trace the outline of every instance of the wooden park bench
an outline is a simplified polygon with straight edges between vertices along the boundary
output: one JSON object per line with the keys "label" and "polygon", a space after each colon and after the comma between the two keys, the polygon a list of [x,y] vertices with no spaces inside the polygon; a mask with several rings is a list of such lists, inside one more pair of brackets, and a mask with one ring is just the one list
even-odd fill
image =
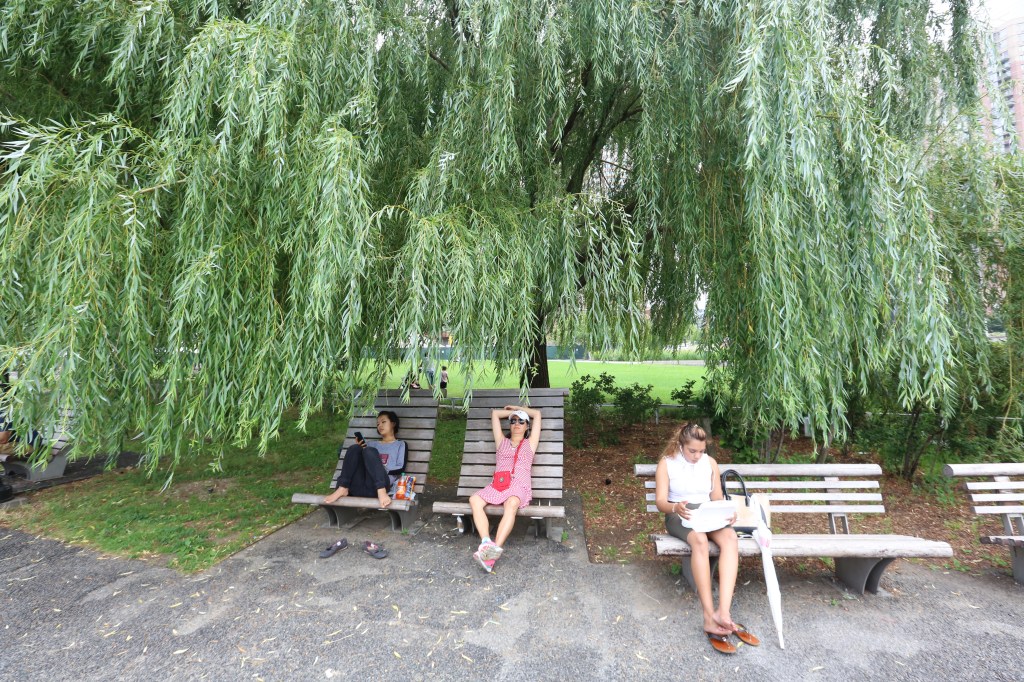
{"label": "wooden park bench", "polygon": [[[15,454],[17,443],[10,443],[0,446],[0,459],[3,466],[4,473],[24,476],[28,481],[37,482],[63,477],[71,447],[68,434],[62,427],[56,426],[51,429],[51,437],[44,439],[40,436],[40,441],[47,443],[50,451],[45,463],[41,462],[35,466],[30,465],[29,459]],[[73,418],[73,413],[69,411],[65,414],[69,423]]]}
{"label": "wooden park bench", "polygon": [[[773,534],[772,551],[775,557],[829,557],[834,559],[836,577],[857,593],[877,593],[880,578],[890,563],[898,558],[939,558],[952,556],[952,547],[947,543],[900,535],[855,534],[850,532],[850,514],[884,513],[878,481],[865,478],[881,476],[883,470],[875,464],[720,464],[721,471],[733,468],[745,478],[748,494],[761,493],[768,497],[773,519],[782,514],[828,514],[829,534]],[[651,535],[658,555],[686,556],[690,554],[690,546],[665,532]],[[654,503],[655,464],[637,464],[634,473],[645,480],[647,511],[659,513]],[[740,537],[739,550],[741,556],[760,556],[760,548],[752,538]],[[692,589],[694,584],[689,561],[682,561],[682,569]],[[738,490],[739,483],[730,480],[727,487],[730,494]],[[717,557],[718,547],[711,542],[710,553]]]}
{"label": "wooden park bench", "polygon": [[966,489],[971,492],[971,501],[975,503],[974,512],[979,515],[1000,515],[1003,526],[1004,535],[984,535],[980,537],[981,543],[1006,546],[1011,549],[1013,577],[1017,582],[1024,583],[1024,463],[994,463],[990,464],[945,464],[943,473],[949,477],[973,477],[991,479],[983,482],[969,481],[965,483]]}
{"label": "wooden park bench", "polygon": [[406,442],[408,448],[404,472],[416,476],[416,498],[412,500],[393,500],[387,509],[381,508],[376,498],[348,496],[324,505],[325,494],[294,493],[292,503],[318,505],[327,513],[328,527],[339,527],[350,523],[364,510],[379,510],[388,512],[394,530],[409,529],[418,518],[420,509],[420,497],[426,484],[435,433],[438,404],[429,390],[411,390],[409,403],[403,403],[400,391],[386,390],[379,393],[372,412],[355,415],[350,419],[345,438],[339,450],[338,462],[330,483],[330,490],[336,489],[346,451],[355,441],[355,432],[360,431],[367,442],[377,438],[376,421],[378,413],[384,409],[396,412],[400,422],[397,438]]}
{"label": "wooden park bench", "polygon": [[[533,500],[530,504],[519,508],[517,516],[532,518],[536,523],[537,538],[543,534],[550,539],[561,541],[565,511],[563,504],[563,446],[565,389],[530,389],[528,406],[542,410],[542,433],[531,471]],[[457,516],[460,533],[472,528],[472,515],[468,497],[491,483],[495,469],[495,446],[490,417],[492,409],[499,409],[509,404],[520,404],[521,398],[519,389],[493,389],[474,391],[468,410],[464,451],[457,491],[457,496],[468,498],[464,501],[434,502],[433,513]],[[505,510],[501,506],[489,505],[484,508],[490,516],[501,516]]]}

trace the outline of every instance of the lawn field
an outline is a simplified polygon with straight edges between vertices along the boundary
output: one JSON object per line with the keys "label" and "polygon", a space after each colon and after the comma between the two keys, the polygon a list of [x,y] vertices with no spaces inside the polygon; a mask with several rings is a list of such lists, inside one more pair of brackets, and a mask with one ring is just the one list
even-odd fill
{"label": "lawn field", "polygon": [[[549,371],[552,387],[569,388],[574,381],[585,375],[599,376],[604,371],[614,376],[619,386],[637,383],[653,386],[653,394],[663,403],[671,403],[671,392],[681,387],[689,380],[695,380],[698,389],[703,385],[704,367],[699,366],[664,363],[637,363],[578,361],[572,366],[568,360],[550,360]],[[474,389],[499,388],[513,388],[519,385],[517,376],[496,377],[491,363],[480,363],[473,383]],[[452,363],[449,367],[449,396],[461,397],[465,393],[466,377],[460,365]],[[394,371],[388,383],[388,387],[397,388],[401,380],[402,372]],[[424,374],[421,379],[425,389],[426,379]]]}

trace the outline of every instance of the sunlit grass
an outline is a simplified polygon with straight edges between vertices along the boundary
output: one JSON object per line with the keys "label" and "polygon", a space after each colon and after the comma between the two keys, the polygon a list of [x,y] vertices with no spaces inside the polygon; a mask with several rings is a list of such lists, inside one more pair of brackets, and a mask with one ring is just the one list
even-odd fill
{"label": "sunlit grass", "polygon": [[[698,389],[703,383],[705,367],[666,363],[662,364],[577,361],[573,367],[568,360],[550,360],[549,373],[552,387],[567,388],[581,376],[588,374],[594,376],[607,372],[616,378],[616,384],[621,386],[636,383],[655,386],[652,393],[664,402],[671,402],[671,392],[681,387],[689,380],[696,380]],[[478,363],[473,380],[473,389],[506,388],[517,388],[519,384],[518,376],[496,376],[493,363]],[[465,392],[467,379],[461,364],[447,364],[449,373],[448,396],[462,397]],[[398,388],[404,374],[396,367],[387,384],[389,388]],[[426,377],[424,373],[421,377],[422,386],[426,389]]]}

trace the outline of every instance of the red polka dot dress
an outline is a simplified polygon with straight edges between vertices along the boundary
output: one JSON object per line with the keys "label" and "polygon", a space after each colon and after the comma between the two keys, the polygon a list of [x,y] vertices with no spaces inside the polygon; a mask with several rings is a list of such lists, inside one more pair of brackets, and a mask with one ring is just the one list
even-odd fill
{"label": "red polka dot dress", "polygon": [[534,453],[528,439],[524,438],[520,443],[518,457],[515,456],[516,449],[508,438],[504,438],[496,453],[496,466],[495,471],[509,471],[513,469],[513,461],[516,460],[511,483],[505,491],[497,491],[491,484],[476,493],[489,504],[500,505],[513,495],[521,500],[521,507],[529,504],[532,499],[531,472]]}

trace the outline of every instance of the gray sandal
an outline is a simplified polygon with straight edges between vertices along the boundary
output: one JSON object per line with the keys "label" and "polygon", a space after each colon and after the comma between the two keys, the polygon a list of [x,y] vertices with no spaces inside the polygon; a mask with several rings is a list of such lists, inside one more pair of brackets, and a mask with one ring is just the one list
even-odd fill
{"label": "gray sandal", "polygon": [[328,547],[320,553],[320,558],[329,558],[339,551],[347,548],[348,544],[346,537],[341,539]]}
{"label": "gray sandal", "polygon": [[385,559],[388,555],[388,551],[381,546],[366,540],[364,543],[364,551],[375,559]]}

